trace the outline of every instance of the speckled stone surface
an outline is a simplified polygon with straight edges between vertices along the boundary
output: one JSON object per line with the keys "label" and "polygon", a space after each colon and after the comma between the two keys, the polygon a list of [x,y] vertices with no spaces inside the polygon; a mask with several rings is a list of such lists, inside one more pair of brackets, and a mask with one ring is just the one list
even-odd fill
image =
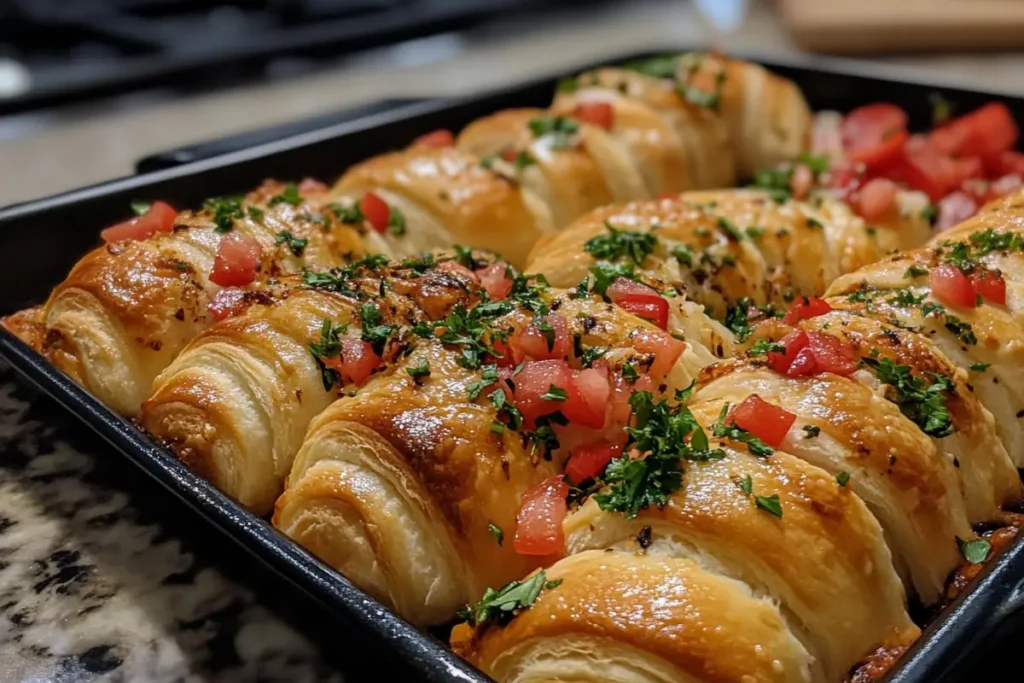
{"label": "speckled stone surface", "polygon": [[15,384],[10,370],[0,365],[0,681],[64,682],[105,681],[197,682],[284,681],[299,683],[342,680],[341,675],[321,659],[321,649],[263,604],[253,587],[228,578],[222,569],[240,561],[218,562],[206,546],[219,544],[216,535],[197,536],[173,524],[183,511],[106,444],[87,433],[53,403]]}

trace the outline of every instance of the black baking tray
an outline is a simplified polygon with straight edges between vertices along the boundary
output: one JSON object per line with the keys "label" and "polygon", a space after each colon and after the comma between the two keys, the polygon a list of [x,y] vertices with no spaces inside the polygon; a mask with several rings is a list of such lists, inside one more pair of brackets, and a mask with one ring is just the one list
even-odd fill
{"label": "black baking tray", "polygon": [[[81,256],[96,244],[99,229],[124,219],[131,200],[165,200],[178,207],[198,206],[206,196],[246,192],[267,177],[294,179],[310,176],[331,180],[353,163],[404,145],[414,137],[440,127],[458,130],[477,118],[507,107],[546,106],[551,100],[558,77],[597,65],[584,64],[566,68],[563,73],[480,95],[451,100],[417,102],[363,118],[197,162],[117,180],[0,210],[0,315],[42,301]],[[400,660],[415,680],[482,682],[488,679],[452,654],[441,642],[404,622],[259,518],[248,513],[147,438],[131,422],[116,415],[5,330],[0,330],[0,353],[20,375],[52,397],[133,462],[269,568],[327,608],[347,626],[362,632],[390,657]],[[1002,626],[1024,608],[1024,534],[986,568],[971,588],[929,622],[924,634],[887,677],[888,683],[940,683],[953,681],[971,655],[994,638]],[[873,101],[897,102],[909,112],[912,127],[923,128],[931,124],[932,98],[940,94],[958,111],[967,111],[995,98],[1006,103],[1018,121],[1024,122],[1024,99],[1003,93],[978,91],[911,72],[860,62],[817,57],[766,58],[741,54],[798,83],[813,108],[846,110]],[[643,57],[647,54],[604,59],[602,65]],[[680,51],[676,46],[658,52]]]}

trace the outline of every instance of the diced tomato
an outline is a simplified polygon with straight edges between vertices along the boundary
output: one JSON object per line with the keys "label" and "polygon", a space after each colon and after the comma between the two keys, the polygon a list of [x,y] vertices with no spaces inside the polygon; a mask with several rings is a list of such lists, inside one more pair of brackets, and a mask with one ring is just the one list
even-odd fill
{"label": "diced tomato", "polygon": [[224,287],[248,285],[255,280],[262,252],[259,244],[255,239],[236,231],[224,235],[221,239],[216,253],[214,267],[209,277],[211,282]]}
{"label": "diced tomato", "polygon": [[249,303],[246,299],[244,290],[233,287],[230,287],[219,290],[213,297],[208,305],[208,311],[215,320],[220,321],[240,314],[247,310]]}
{"label": "diced tomato", "polygon": [[876,220],[883,217],[891,211],[895,205],[899,190],[898,186],[891,180],[884,178],[874,178],[869,181],[856,193],[853,205],[858,214],[867,220]]}
{"label": "diced tomato", "polygon": [[1007,150],[987,160],[990,173],[997,176],[1014,174],[1020,176],[1024,176],[1024,153],[1013,150]]}
{"label": "diced tomato", "polygon": [[572,423],[599,430],[605,426],[608,401],[611,389],[609,384],[607,367],[603,366],[599,368],[591,368],[572,372],[572,383],[568,390],[568,397],[561,409],[564,416]]}
{"label": "diced tomato", "polygon": [[1006,105],[1000,102],[992,102],[974,111],[957,118],[931,132],[929,138],[932,145],[941,152],[949,155],[987,157],[995,157],[1008,150],[1012,149],[1017,142],[1019,131],[1012,114]]}
{"label": "diced tomato", "polygon": [[806,332],[800,329],[796,329],[787,334],[779,343],[785,347],[785,352],[768,351],[767,356],[768,365],[776,372],[785,375],[793,363],[797,356],[808,344],[809,340]]}
{"label": "diced tomato", "polygon": [[621,373],[617,372],[612,374],[613,382],[613,390],[611,401],[610,422],[615,425],[624,425],[628,423],[633,409],[629,404],[629,398],[633,393],[643,391],[654,391],[654,383],[650,376],[642,375],[632,382],[627,381]]}
{"label": "diced tomato", "polygon": [[479,282],[479,278],[475,272],[463,266],[454,260],[445,260],[437,264],[437,269],[446,272],[451,273],[471,282]]}
{"label": "diced tomato", "polygon": [[612,128],[614,120],[614,111],[611,103],[605,102],[584,102],[577,105],[574,115],[577,119],[609,130]]}
{"label": "diced tomato", "polygon": [[[576,392],[568,364],[563,360],[542,360],[526,362],[519,373],[513,377],[515,402],[527,423],[532,425],[538,418],[562,410],[571,394]],[[565,393],[567,399],[559,400],[550,400],[541,397],[550,392],[551,386]]]}
{"label": "diced tomato", "polygon": [[804,199],[809,193],[814,181],[814,176],[812,171],[806,164],[798,164],[794,167],[790,177],[790,190],[794,198],[800,200]]}
{"label": "diced tomato", "polygon": [[817,372],[828,372],[843,376],[849,376],[857,370],[858,362],[856,351],[851,344],[845,343],[833,335],[811,330],[808,334],[808,349],[814,356]]}
{"label": "diced tomato", "polygon": [[499,339],[495,339],[490,343],[497,355],[492,354],[488,354],[489,361],[494,363],[501,367],[514,367],[517,363],[515,360],[514,355],[508,343]]}
{"label": "diced tomato", "polygon": [[732,410],[726,419],[727,423],[734,424],[738,427],[751,433],[772,448],[778,448],[783,441],[796,419],[796,415],[780,407],[767,402],[762,399],[756,394],[752,394]]}
{"label": "diced tomato", "polygon": [[654,360],[649,369],[650,375],[659,380],[668,374],[673,368],[680,357],[687,350],[687,343],[673,337],[668,333],[650,329],[646,329],[638,333],[632,340],[634,348],[641,353],[654,354]]}
{"label": "diced tomato", "polygon": [[568,357],[572,350],[572,341],[567,322],[561,315],[551,314],[541,319],[554,330],[551,342],[535,321],[526,327],[519,330],[511,337],[510,343],[513,359],[516,365],[526,359],[538,360],[551,359],[563,359]]}
{"label": "diced tomato", "polygon": [[789,308],[782,321],[787,324],[793,324],[801,320],[812,318],[829,312],[833,309],[826,301],[814,296],[808,297],[798,297]]}
{"label": "diced tomato", "polygon": [[509,162],[515,162],[519,155],[519,151],[518,151],[513,147],[506,147],[500,154],[501,158]]}
{"label": "diced tomato", "polygon": [[1001,273],[997,270],[985,270],[972,273],[970,280],[974,291],[985,299],[993,303],[1000,305],[1005,305],[1006,301],[1006,283]]}
{"label": "diced tomato", "polygon": [[940,199],[937,206],[937,217],[935,227],[937,231],[942,231],[953,227],[973,216],[978,211],[978,204],[973,198],[963,191],[956,191]]}
{"label": "diced tomato", "polygon": [[413,144],[423,146],[435,148],[444,148],[454,146],[455,142],[454,135],[450,130],[444,129],[439,129],[418,137],[413,142]]}
{"label": "diced tomato", "polygon": [[880,168],[897,159],[907,139],[907,116],[905,111],[895,105],[879,103],[860,107],[850,112],[843,120],[841,127],[841,135],[847,156],[851,161],[864,163],[869,169]]}
{"label": "diced tomato", "polygon": [[780,342],[786,349],[785,353],[768,352],[768,365],[778,373],[791,377],[811,376],[824,372],[848,376],[857,370],[857,360],[856,353],[852,345],[843,343],[837,338],[829,334],[816,331],[805,332],[797,329]]}
{"label": "diced tomato", "polygon": [[360,208],[361,212],[366,219],[377,232],[381,234],[385,233],[390,222],[391,214],[391,210],[388,204],[381,198],[372,192],[367,192],[363,197],[360,203]]}
{"label": "diced tomato", "polygon": [[863,166],[847,161],[832,163],[824,181],[831,193],[841,199],[845,199],[860,187],[863,174]]}
{"label": "diced tomato", "polygon": [[360,339],[349,337],[342,337],[341,365],[340,369],[343,379],[356,385],[362,385],[381,363],[381,358],[375,353],[371,344]]}
{"label": "diced tomato", "polygon": [[566,498],[569,491],[568,486],[561,476],[553,476],[524,494],[522,500],[521,508],[517,516],[517,524],[513,544],[514,550],[521,555],[542,556],[557,554],[564,552],[564,534],[562,525],[567,512]]}
{"label": "diced tomato", "polygon": [[974,308],[977,304],[975,291],[969,278],[952,264],[944,263],[931,270],[930,277],[930,284],[933,295],[943,303],[947,305],[964,308]]}
{"label": "diced tomato", "polygon": [[157,201],[152,203],[144,215],[131,220],[120,223],[105,229],[100,234],[104,242],[111,243],[124,240],[145,240],[158,233],[168,233],[172,232],[177,213],[174,208],[162,201]]}
{"label": "diced tomato", "polygon": [[492,300],[502,300],[506,298],[511,291],[513,284],[513,280],[508,277],[508,264],[503,261],[497,261],[497,262],[476,270],[476,275]]}
{"label": "diced tomato", "polygon": [[623,448],[621,443],[613,443],[602,441],[574,449],[566,465],[565,474],[573,483],[578,484],[588,479],[596,477],[603,472],[609,462],[622,454]]}
{"label": "diced tomato", "polygon": [[630,294],[619,297],[615,301],[616,305],[629,312],[639,317],[649,320],[662,329],[667,329],[669,310],[668,302],[661,296],[654,294]]}
{"label": "diced tomato", "polygon": [[628,278],[618,277],[610,284],[606,290],[606,296],[613,302],[624,296],[631,295],[636,295],[647,296],[658,293],[652,287]]}

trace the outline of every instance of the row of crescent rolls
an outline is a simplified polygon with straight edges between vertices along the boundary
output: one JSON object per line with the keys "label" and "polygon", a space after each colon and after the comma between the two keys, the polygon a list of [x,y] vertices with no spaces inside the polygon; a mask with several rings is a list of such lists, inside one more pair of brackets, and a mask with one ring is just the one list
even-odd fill
{"label": "row of crescent rolls", "polygon": [[[655,76],[644,72],[643,67],[603,69],[579,76],[573,92],[560,92],[550,109],[512,109],[482,118],[467,126],[450,147],[442,143],[416,144],[404,151],[377,157],[350,169],[334,186],[334,192],[355,207],[370,192],[405,216],[406,230],[386,234],[392,254],[410,255],[466,243],[498,253],[520,267],[535,243],[588,211],[610,203],[649,199],[683,190],[726,187],[768,165],[795,158],[805,149],[811,119],[808,106],[796,85],[752,63],[708,57],[703,60],[704,68],[723,75],[710,79],[715,101],[696,104],[686,98],[681,87],[692,77],[689,56],[671,58],[676,70]],[[585,112],[597,102],[604,108],[598,118]]]}
{"label": "row of crescent rolls", "polygon": [[[83,257],[41,306],[7,318],[2,323],[40,351],[51,362],[120,414],[135,417],[155,378],[198,332],[214,321],[207,306],[222,288],[210,281],[219,244],[228,234],[218,229],[218,217],[214,208],[178,213],[170,232],[159,232],[147,239],[118,241],[103,245]],[[256,269],[262,278],[297,272],[305,268],[322,269],[338,266],[367,250],[366,240],[356,229],[339,221],[333,212],[324,208],[330,197],[319,183],[302,183],[293,197],[284,183],[268,182],[239,201],[223,201],[219,223],[257,242],[261,251]],[[277,236],[285,232],[305,246],[297,252]]]}
{"label": "row of crescent rolls", "polygon": [[[304,286],[300,277],[284,277],[271,286],[249,292],[246,308],[202,331],[155,380],[152,393],[142,405],[140,425],[187,465],[250,510],[261,515],[268,513],[279,495],[310,421],[343,393],[353,391],[397,359],[409,344],[407,329],[418,321],[443,319],[455,306],[480,299],[463,275],[438,267],[419,271],[369,258],[329,273],[322,286]],[[366,305],[380,312],[380,323],[395,326],[397,331],[380,350],[363,340]],[[335,342],[334,348],[318,349],[323,357],[313,354],[326,336]],[[338,373],[336,382],[323,372],[325,362]]]}
{"label": "row of crescent rolls", "polygon": [[[372,380],[354,396],[338,399],[313,420],[294,462],[284,492],[275,505],[274,525],[416,625],[449,622],[459,608],[480,598],[486,587],[522,576],[524,567],[538,567],[546,558],[517,552],[516,519],[523,495],[560,472],[569,453],[578,446],[618,438],[630,412],[628,397],[635,388],[668,395],[689,385],[704,365],[688,343],[679,342],[653,325],[613,305],[554,289],[544,292],[551,311],[542,318],[556,331],[550,346],[540,340],[537,315],[520,305],[489,323],[493,329],[509,331],[510,364],[530,360],[519,371],[514,364],[502,365],[497,378],[485,382],[487,367],[466,368],[463,342],[443,334],[415,346],[399,365]],[[565,373],[600,389],[586,395],[590,413],[585,422],[555,395],[562,388],[575,392]],[[543,404],[566,412],[565,420],[536,417]],[[524,418],[515,421],[503,406],[507,403],[520,408]],[[587,361],[581,349],[601,349],[600,359]],[[411,370],[426,363],[431,374],[417,378]],[[532,407],[526,404],[529,387],[533,387]],[[627,367],[639,370],[642,376],[628,376]]]}
{"label": "row of crescent rolls", "polygon": [[[307,268],[317,270],[339,265],[346,257],[372,253],[407,256],[460,243],[502,253],[513,265],[522,265],[534,243],[584,212],[612,201],[628,201],[691,188],[728,185],[736,181],[734,155],[754,155],[740,167],[792,158],[803,149],[809,125],[807,106],[795,85],[750,63],[709,58],[706,63],[725,76],[711,80],[718,103],[692,104],[679,88],[692,74],[691,58],[670,58],[677,70],[654,77],[636,69],[607,69],[580,78],[594,80],[593,86],[560,95],[553,111],[502,113],[469,126],[454,147],[437,148],[417,143],[404,152],[380,156],[350,169],[328,194],[306,184],[301,191],[307,198],[299,207],[287,202],[267,205],[283,188],[271,183],[253,192],[228,220],[238,232],[255,239],[262,248],[258,279]],[[220,288],[208,279],[222,235],[215,229],[213,210],[180,213],[172,233],[102,246],[82,259],[44,305],[8,317],[3,324],[44,353],[49,360],[121,414],[135,417],[157,374],[166,368],[183,346],[211,322],[206,306]],[[610,98],[614,118],[605,126],[565,118],[594,96]],[[569,135],[530,132],[532,120],[572,122],[577,131]],[[310,242],[300,257],[276,237],[284,231]],[[365,205],[372,193],[375,212]],[[530,165],[517,163],[522,152]]]}
{"label": "row of crescent rolls", "polygon": [[[728,404],[735,406],[754,395],[794,417],[775,453],[757,458],[740,441],[727,442],[722,460],[683,463],[684,484],[664,508],[646,508],[634,520],[587,500],[565,520],[567,556],[546,569],[547,588],[505,625],[459,626],[452,636],[457,651],[501,682],[545,680],[556,672],[571,672],[572,680],[661,681],[840,681],[875,648],[900,648],[915,638],[916,630],[904,611],[904,588],[926,605],[938,602],[950,573],[963,561],[957,544],[973,538],[972,523],[995,520],[1002,506],[1019,504],[1023,495],[1015,464],[1021,462],[1019,373],[1024,252],[1024,193],[1000,201],[919,249],[905,251],[836,279],[825,296],[829,311],[788,324],[770,319],[755,326],[742,355],[705,369],[686,408],[708,429]],[[860,361],[843,372],[792,373],[776,362],[800,336],[835,339],[847,359]],[[954,266],[968,282],[991,275],[1005,283],[1005,301],[998,290],[950,304],[946,266]],[[929,419],[913,390],[941,386],[943,429]],[[777,495],[775,512],[767,514],[763,501]]]}

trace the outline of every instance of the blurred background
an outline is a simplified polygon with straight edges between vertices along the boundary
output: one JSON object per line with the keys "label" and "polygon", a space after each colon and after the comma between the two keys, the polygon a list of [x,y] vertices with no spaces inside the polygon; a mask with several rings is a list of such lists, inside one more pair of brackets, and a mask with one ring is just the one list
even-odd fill
{"label": "blurred background", "polygon": [[774,56],[804,50],[857,54],[889,65],[922,69],[946,81],[961,81],[976,89],[1010,92],[1024,89],[1024,56],[1013,51],[1024,46],[1024,3],[1005,0],[525,0],[0,0],[0,206],[130,174],[140,158],[199,141],[312,117],[316,126],[337,119],[337,112],[361,104],[398,98],[444,97],[493,88],[639,50],[714,46],[733,52]]}

